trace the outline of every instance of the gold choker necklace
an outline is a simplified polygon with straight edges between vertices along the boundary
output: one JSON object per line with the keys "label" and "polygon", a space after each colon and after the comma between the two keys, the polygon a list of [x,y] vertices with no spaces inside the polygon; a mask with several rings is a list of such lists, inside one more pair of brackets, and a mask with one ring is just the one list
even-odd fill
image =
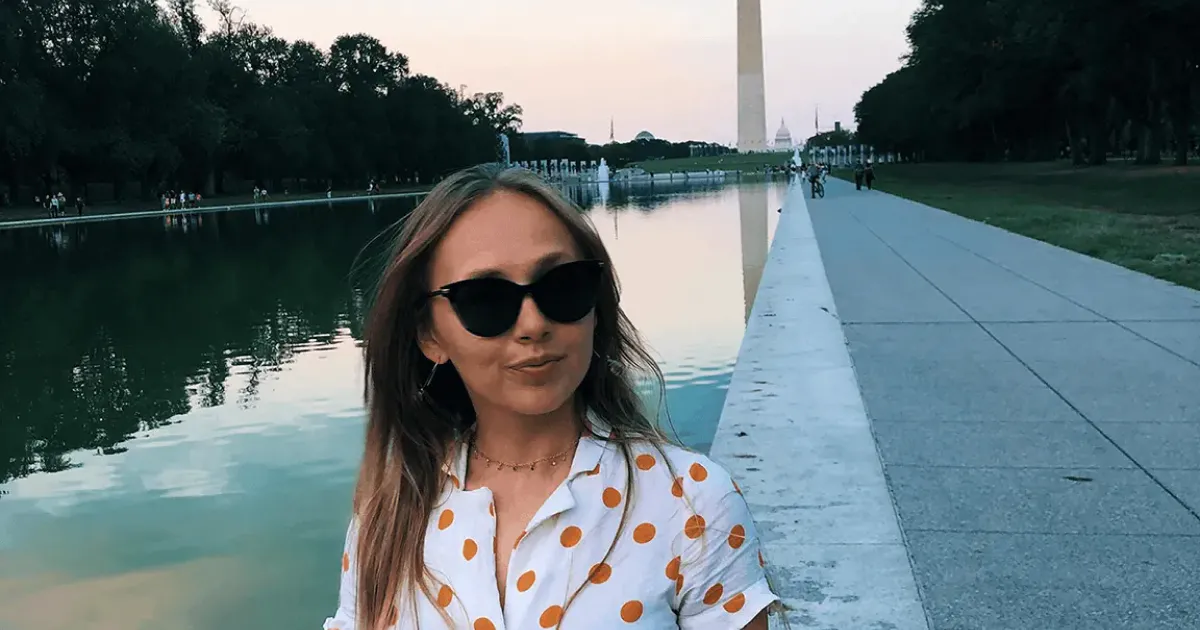
{"label": "gold choker necklace", "polygon": [[556,466],[558,461],[566,457],[572,450],[576,448],[581,436],[577,435],[574,441],[565,449],[559,453],[530,462],[521,464],[515,464],[494,459],[488,456],[478,449],[476,442],[476,436],[473,435],[469,444],[470,450],[474,452],[475,456],[485,462],[485,466],[489,467],[493,465],[499,470],[509,469],[513,471],[518,471],[526,468],[531,471],[535,470],[537,464],[541,464],[548,463],[552,466]]}

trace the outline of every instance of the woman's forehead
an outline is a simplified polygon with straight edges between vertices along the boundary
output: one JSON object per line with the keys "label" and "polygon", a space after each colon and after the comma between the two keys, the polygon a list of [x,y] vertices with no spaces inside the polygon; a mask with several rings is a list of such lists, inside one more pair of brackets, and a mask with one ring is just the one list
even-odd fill
{"label": "woman's forehead", "polygon": [[453,224],[434,252],[431,283],[436,286],[471,277],[498,276],[521,282],[528,282],[549,266],[579,257],[578,247],[565,223],[554,212],[538,201],[526,195],[501,190],[482,199],[466,210]]}

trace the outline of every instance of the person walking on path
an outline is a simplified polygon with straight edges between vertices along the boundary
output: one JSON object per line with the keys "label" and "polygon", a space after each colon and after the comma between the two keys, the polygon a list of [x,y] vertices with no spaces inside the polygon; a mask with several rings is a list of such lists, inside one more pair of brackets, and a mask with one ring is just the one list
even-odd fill
{"label": "person walking on path", "polygon": [[868,162],[865,168],[864,173],[864,179],[868,190],[873,190],[873,182],[875,179],[875,175],[872,163]]}
{"label": "person walking on path", "polygon": [[864,167],[861,161],[856,163],[854,170],[854,177],[856,189],[861,191],[865,173]]}

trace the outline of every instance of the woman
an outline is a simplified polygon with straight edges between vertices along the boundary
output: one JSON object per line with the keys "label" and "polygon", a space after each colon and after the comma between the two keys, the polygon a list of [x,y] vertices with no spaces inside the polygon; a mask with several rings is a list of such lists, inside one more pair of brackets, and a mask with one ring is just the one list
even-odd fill
{"label": "woman", "polygon": [[618,283],[598,234],[572,204],[528,170],[475,167],[441,182],[410,216],[398,236],[365,326],[365,393],[369,416],[365,450],[343,557],[339,607],[325,629],[417,628],[526,629],[697,628],[766,630],[768,606],[777,600],[766,580],[754,526],[740,491],[725,471],[705,457],[671,444],[642,409],[632,376],[637,371],[662,377],[619,305]]}

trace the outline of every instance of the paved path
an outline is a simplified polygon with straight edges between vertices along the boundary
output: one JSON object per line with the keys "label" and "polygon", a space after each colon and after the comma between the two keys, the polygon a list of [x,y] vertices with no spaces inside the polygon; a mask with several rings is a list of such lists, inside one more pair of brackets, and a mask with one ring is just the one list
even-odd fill
{"label": "paved path", "polygon": [[933,630],[1200,629],[1200,293],[918,204],[830,179],[826,197],[807,204],[927,615]]}

